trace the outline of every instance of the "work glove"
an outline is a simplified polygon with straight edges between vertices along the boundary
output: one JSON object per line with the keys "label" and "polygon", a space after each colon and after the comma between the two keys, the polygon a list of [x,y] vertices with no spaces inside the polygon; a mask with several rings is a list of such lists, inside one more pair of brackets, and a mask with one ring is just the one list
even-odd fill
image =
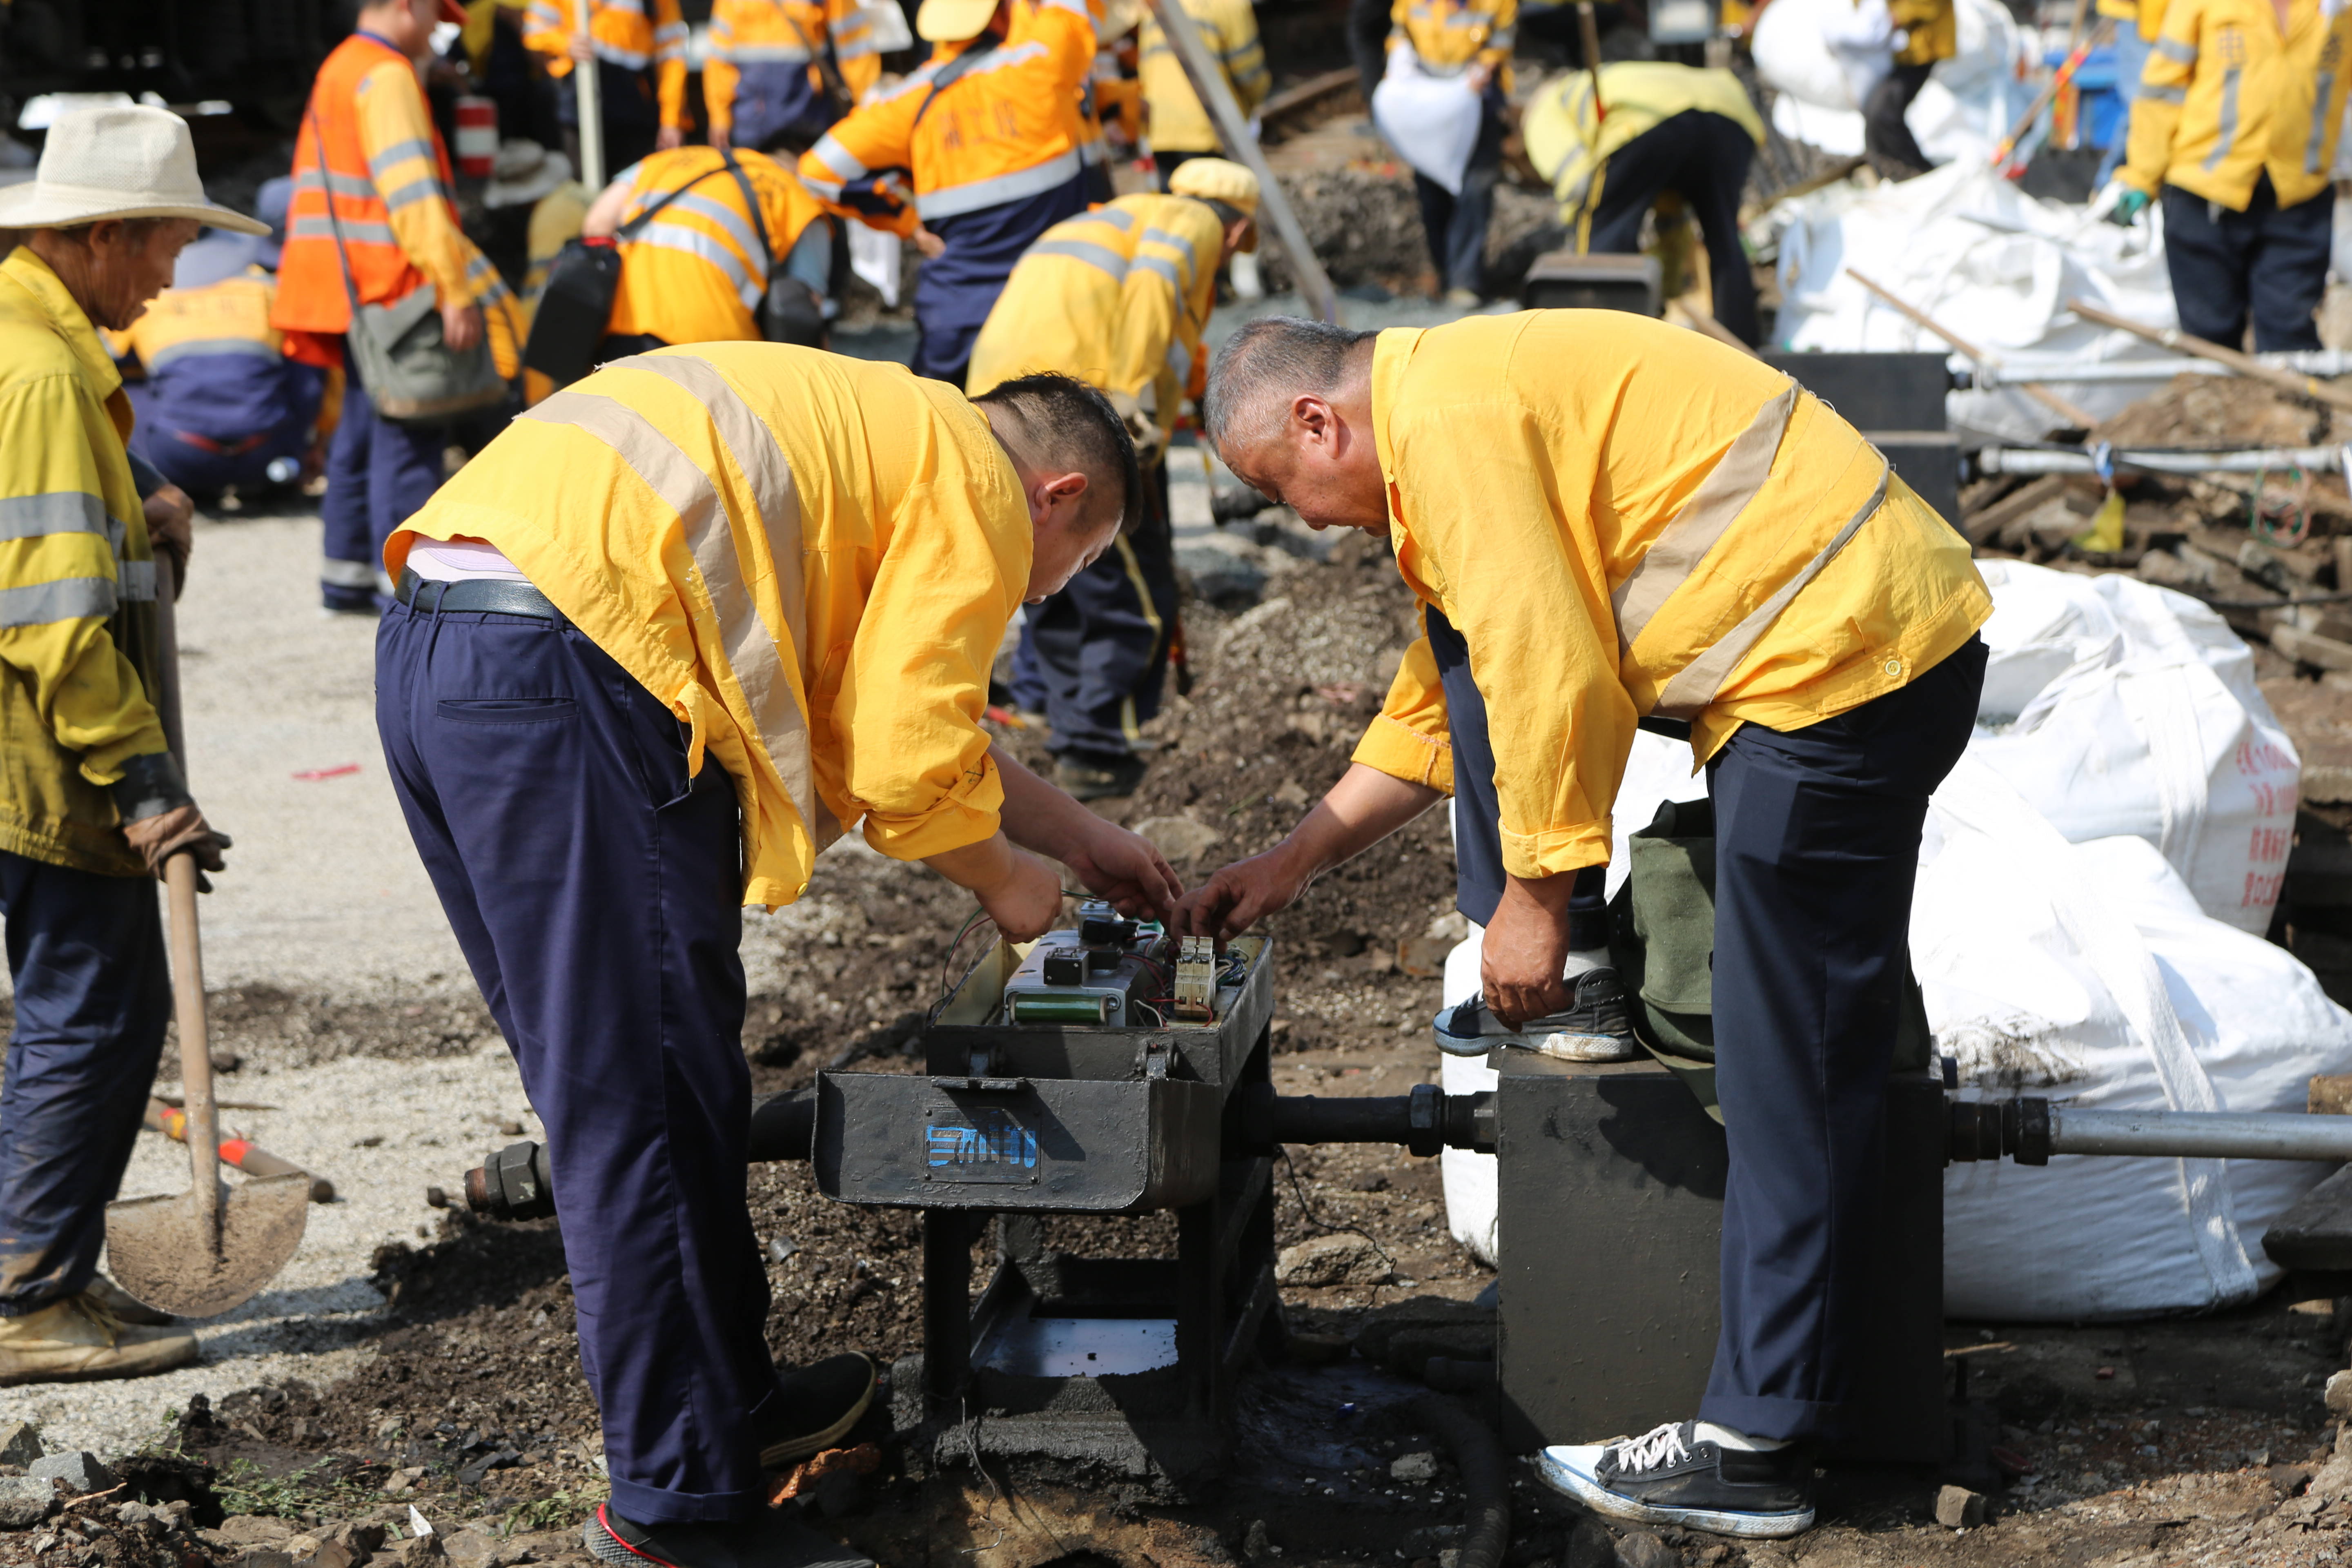
{"label": "work glove", "polygon": [[2116,205],[2106,216],[2108,221],[2121,226],[2130,226],[2151,204],[2151,197],[2145,192],[2127,187],[2120,195]]}
{"label": "work glove", "polygon": [[[210,828],[188,793],[177,763],[167,752],[136,756],[125,761],[123,777],[109,788],[121,818],[121,831],[131,848],[139,854],[148,871],[161,879],[165,860],[184,849],[194,855],[201,872],[224,870],[223,850],[233,846],[228,837]],[[199,889],[209,890],[209,882],[200,874]]]}

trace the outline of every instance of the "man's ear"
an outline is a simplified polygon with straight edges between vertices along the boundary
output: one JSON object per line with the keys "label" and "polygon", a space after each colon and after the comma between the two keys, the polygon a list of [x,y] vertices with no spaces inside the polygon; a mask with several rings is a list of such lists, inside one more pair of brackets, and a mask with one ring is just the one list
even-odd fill
{"label": "man's ear", "polygon": [[1042,509],[1049,509],[1058,502],[1066,502],[1076,508],[1088,487],[1087,476],[1081,472],[1072,471],[1055,476],[1041,476],[1033,488],[1033,500]]}

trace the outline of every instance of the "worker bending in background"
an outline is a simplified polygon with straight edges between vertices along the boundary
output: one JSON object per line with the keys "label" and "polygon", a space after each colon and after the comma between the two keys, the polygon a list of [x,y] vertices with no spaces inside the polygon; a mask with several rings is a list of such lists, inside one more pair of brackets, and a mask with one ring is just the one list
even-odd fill
{"label": "worker bending in background", "polygon": [[157,549],[173,556],[182,583],[191,540],[188,498],[167,486],[141,501],[125,443],[134,415],[99,331],[131,328],[203,223],[251,234],[267,228],[205,200],[187,126],[167,111],[126,104],[68,111],[49,128],[35,180],[0,191],[0,227],[28,232],[0,265],[0,910],[15,1004],[0,1103],[0,1385],[139,1375],[194,1363],[197,1342],[97,1274],[106,1216],[131,1152],[173,1008],[154,881],[167,858],[184,850],[216,872],[228,839],[211,831],[192,799],[158,715]]}
{"label": "worker bending in background", "polygon": [[1706,250],[1716,320],[1748,345],[1762,341],[1755,284],[1738,227],[1739,203],[1752,157],[1764,140],[1764,123],[1734,73],[1667,62],[1623,61],[1603,66],[1598,75],[1602,113],[1595,111],[1593,72],[1566,71],[1540,89],[1523,117],[1523,133],[1530,163],[1553,185],[1561,222],[1514,247],[1529,253],[1569,245],[1580,254],[1634,254],[1640,250],[1643,220],[1664,194],[1678,195],[1696,220]]}
{"label": "worker bending in background", "polygon": [[760,152],[688,147],[652,155],[617,177],[589,209],[582,231],[591,238],[615,237],[622,264],[600,360],[677,343],[761,340],[769,329],[780,340],[823,347],[832,288],[834,223],[791,170]]}
{"label": "worker bending in background", "polygon": [[1047,715],[1057,784],[1080,800],[1133,794],[1144,773],[1139,728],[1156,715],[1178,619],[1164,453],[1185,395],[1206,364],[1202,342],[1223,261],[1254,244],[1259,184],[1249,170],[1223,159],[1194,158],[1174,173],[1171,194],[1128,195],[1050,228],[1018,264],[975,343],[968,384],[975,395],[1023,374],[1052,370],[1105,392],[1137,437],[1149,504],[1108,552],[1025,616],[1013,668],[1013,692],[1018,708]]}
{"label": "worker bending in background", "polygon": [[870,225],[911,237],[923,256],[913,300],[919,338],[913,363],[917,374],[961,385],[975,338],[1021,254],[1053,225],[1085,209],[1088,197],[1077,97],[1094,64],[1095,34],[1083,0],[923,0],[915,31],[940,47],[927,64],[837,123],[799,162],[801,181],[822,201]]}
{"label": "worker bending in background", "polygon": [[856,0],[714,0],[703,82],[710,145],[803,153],[875,86],[882,65],[872,26]]}
{"label": "worker bending in background", "polygon": [[1610,816],[1640,717],[1685,719],[1714,805],[1714,1068],[1729,1152],[1722,1215],[1721,1336],[1704,1402],[1638,1439],[1546,1449],[1538,1473],[1600,1514],[1749,1536],[1793,1535],[1812,1523],[1812,1443],[1838,1433],[1880,1250],[1885,1090],[1908,963],[1909,907],[1928,797],[1970,737],[1987,653],[1976,632],[1992,607],[1961,537],[1909,489],[1856,429],[1781,373],[1706,336],[1620,311],[1559,310],[1372,334],[1281,317],[1249,322],[1220,350],[1203,404],[1204,428],[1235,475],[1316,526],[1355,526],[1391,541],[1424,621],[1348,773],[1276,848],[1223,869],[1183,902],[1177,928],[1224,939],[1294,902],[1310,881],[1454,793],[1459,909],[1483,927],[1483,992],[1438,1016],[1440,1044],[1467,1051],[1510,1044],[1581,1058],[1631,1054],[1600,894],[1612,840]]}
{"label": "worker bending in background", "polygon": [[547,70],[558,82],[558,115],[574,166],[579,168],[579,95],[575,71],[592,63],[596,67],[604,159],[606,169],[630,165],[651,152],[682,145],[687,121],[687,29],[677,0],[530,0],[523,33],[525,45],[547,58]]}
{"label": "worker bending in background", "polygon": [[[260,187],[257,216],[270,231],[261,239],[219,232],[236,246],[213,244],[210,234],[182,253],[173,281],[116,340],[119,353],[136,360],[144,379],[125,384],[139,419],[130,447],[184,492],[208,502],[231,488],[247,496],[315,475],[321,467],[323,436],[333,428],[335,407],[327,399],[331,377],[340,402],[340,374],[285,355],[282,334],[269,323],[277,289],[274,277],[293,184],[282,176]],[[248,264],[217,274],[207,265],[216,258],[220,263],[248,258]]]}
{"label": "worker bending in background", "polygon": [[2335,200],[2332,172],[2352,70],[2347,68],[2352,12],[2316,0],[2169,0],[2132,110],[2128,162],[2119,179],[2126,188],[2112,216],[2126,224],[2161,193],[2164,244],[2180,330],[2232,349],[2240,348],[2251,316],[2256,353],[2321,348],[2315,322],[2330,262]]}
{"label": "worker bending in background", "polygon": [[[1163,190],[1172,190],[1171,177],[1188,159],[1218,156],[1223,142],[1209,113],[1198,97],[1157,16],[1146,16],[1139,29],[1141,89],[1146,107],[1146,132]],[[1254,116],[1272,89],[1254,8],[1248,0],[1181,0],[1183,9],[1244,117]]]}
{"label": "worker bending in background", "polygon": [[588,1550],[618,1568],[776,1568],[856,1560],[767,1506],[762,1472],[837,1444],[873,1398],[874,1364],[845,1354],[780,1378],[764,1340],[770,1289],[744,1194],[750,1103],[740,906],[791,904],[805,891],[820,850],[850,826],[889,858],[922,862],[972,893],[1006,939],[1030,940],[1056,922],[1063,881],[1033,850],[1130,913],[1170,908],[1179,884],[1149,842],[1097,816],[992,746],[982,722],[991,665],[1016,605],[1040,600],[1110,546],[1139,488],[1129,437],[1101,395],[1063,377],[1006,382],[977,403],[901,368],[776,344],[711,344],[617,360],[514,420],[391,544],[401,586],[378,637],[378,717],[390,773],[421,857],[544,1124],[586,1375],[599,1407],[612,1497],[583,1526]]}
{"label": "worker bending in background", "polygon": [[1957,23],[1953,0],[1887,0],[1888,16],[1897,30],[1890,70],[1870,89],[1863,105],[1865,155],[1881,176],[1899,181],[1926,172],[1931,164],[1907,125],[1907,110],[1928,79],[1936,63],[1957,55]]}
{"label": "worker bending in background", "polygon": [[329,611],[374,612],[383,548],[394,527],[424,504],[445,478],[446,424],[404,424],[380,415],[342,342],[354,306],[390,306],[430,288],[449,349],[469,351],[488,335],[499,372],[510,377],[518,367],[520,337],[509,289],[458,226],[448,153],[430,117],[415,69],[439,21],[463,19],[452,0],[373,0],[358,12],[358,26],[319,68],[296,140],[289,237],[283,247],[270,325],[284,333],[289,355],[346,374],[341,409],[327,459],[320,595]]}
{"label": "worker bending in background", "polygon": [[[1485,289],[1484,252],[1501,168],[1505,107],[1511,84],[1510,60],[1516,43],[1517,0],[1392,0],[1388,51],[1408,48],[1418,69],[1428,76],[1460,79],[1480,102],[1479,130],[1456,194],[1416,169],[1413,181],[1428,247],[1446,301],[1462,307],[1477,304]],[[1378,81],[1365,83],[1368,103]]]}

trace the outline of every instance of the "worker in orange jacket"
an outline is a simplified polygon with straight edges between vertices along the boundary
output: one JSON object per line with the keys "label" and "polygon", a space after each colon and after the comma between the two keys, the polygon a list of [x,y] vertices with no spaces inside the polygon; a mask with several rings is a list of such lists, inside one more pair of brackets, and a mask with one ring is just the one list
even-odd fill
{"label": "worker in orange jacket", "polygon": [[[631,165],[651,152],[682,145],[687,120],[687,29],[677,0],[529,0],[523,33],[524,45],[548,58],[548,72],[561,83],[591,60],[596,64],[605,170]],[[574,166],[579,168],[577,85],[558,90],[558,114]]]}
{"label": "worker in orange jacket", "polygon": [[425,503],[443,479],[446,426],[401,425],[381,416],[342,346],[353,306],[392,305],[427,287],[435,291],[446,343],[462,353],[488,337],[500,374],[511,376],[520,366],[512,297],[492,265],[462,233],[453,202],[451,163],[428,110],[414,64],[426,53],[436,24],[463,18],[453,0],[369,0],[358,12],[358,26],[321,64],[298,134],[292,172],[294,192],[269,324],[283,333],[289,356],[348,373],[343,408],[328,457],[321,591],[329,610],[373,613],[383,545],[395,526]]}
{"label": "worker in orange jacket", "polygon": [[820,200],[870,225],[912,238],[924,258],[913,298],[920,339],[912,365],[918,374],[961,384],[975,339],[1018,258],[1048,227],[1084,210],[1088,200],[1078,96],[1092,69],[1097,38],[1084,0],[924,0],[915,31],[940,47],[929,63],[836,124],[800,160],[800,178]]}
{"label": "worker in orange jacket", "polygon": [[850,107],[868,94],[879,77],[881,61],[872,25],[856,0],[714,0],[709,33],[709,53],[702,73],[710,144],[766,151],[803,152]]}

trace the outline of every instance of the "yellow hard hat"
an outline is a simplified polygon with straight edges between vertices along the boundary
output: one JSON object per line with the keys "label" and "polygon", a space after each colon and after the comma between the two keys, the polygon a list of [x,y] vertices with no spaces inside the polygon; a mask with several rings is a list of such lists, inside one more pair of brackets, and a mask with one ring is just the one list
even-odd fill
{"label": "yellow hard hat", "polygon": [[997,8],[997,0],[922,0],[914,29],[922,39],[934,42],[959,42],[975,37],[986,29]]}
{"label": "yellow hard hat", "polygon": [[1198,157],[1186,160],[1169,177],[1168,191],[1171,195],[1225,203],[1253,219],[1251,231],[1240,248],[1247,252],[1256,249],[1256,216],[1261,196],[1260,182],[1253,172],[1238,163],[1220,158]]}

